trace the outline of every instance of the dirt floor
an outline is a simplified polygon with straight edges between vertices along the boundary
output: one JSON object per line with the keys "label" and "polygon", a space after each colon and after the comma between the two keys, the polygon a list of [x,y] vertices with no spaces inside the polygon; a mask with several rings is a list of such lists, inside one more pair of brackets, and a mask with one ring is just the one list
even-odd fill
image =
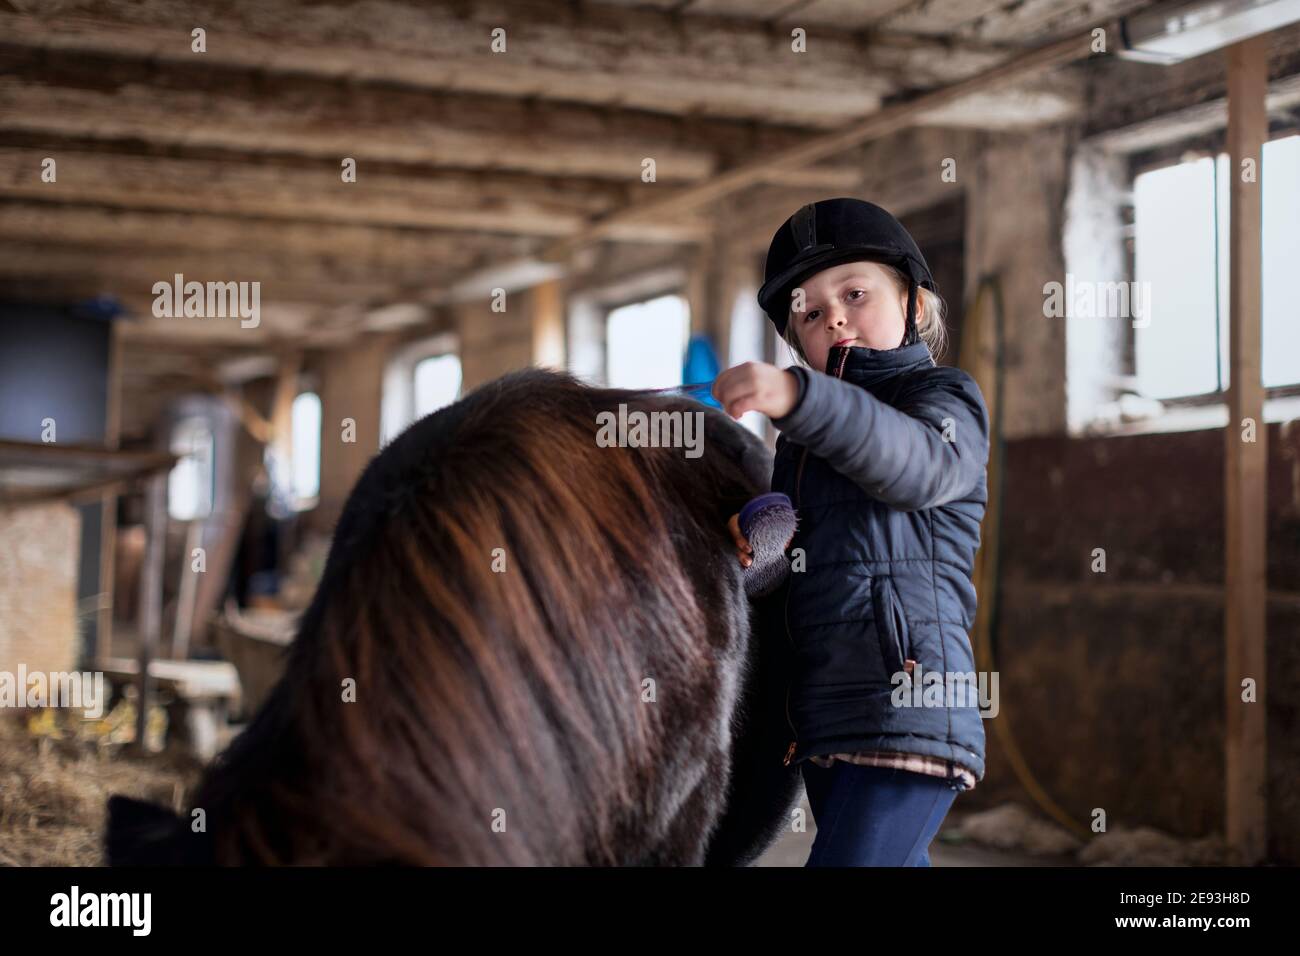
{"label": "dirt floor", "polygon": [[[186,753],[161,749],[167,720],[162,707],[151,712],[148,726],[150,753],[140,754],[134,747],[135,711],[132,700],[126,698],[100,720],[85,720],[63,709],[0,712],[0,866],[102,866],[102,838],[107,799],[111,794],[124,794],[183,810],[203,766]],[[1231,864],[1220,838],[1181,839],[1146,828],[1117,828],[1084,842],[1024,806],[1009,803],[981,812],[965,813],[953,808],[931,847],[932,866],[1084,866],[1143,865],[1186,866]],[[759,866],[804,866],[816,833],[815,824],[805,795],[801,802],[807,832],[787,832],[757,861]]]}
{"label": "dirt floor", "polygon": [[[114,793],[128,795],[181,809],[190,789],[197,783],[201,765],[184,755],[166,752],[141,756],[133,754],[135,710],[130,701],[124,701],[101,720],[88,721],[61,709],[0,712],[0,866],[102,866],[102,836],[107,798]],[[150,715],[149,734],[152,744],[161,739],[166,720],[160,709]]]}

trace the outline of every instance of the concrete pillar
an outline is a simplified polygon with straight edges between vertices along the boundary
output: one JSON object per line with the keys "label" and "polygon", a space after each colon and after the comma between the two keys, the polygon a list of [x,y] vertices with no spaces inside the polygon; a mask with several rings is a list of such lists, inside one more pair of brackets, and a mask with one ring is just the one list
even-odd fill
{"label": "concrete pillar", "polygon": [[[380,421],[383,375],[391,344],[388,336],[367,336],[325,355],[320,365],[322,422],[319,505],[313,518],[324,527],[333,527],[352,488],[367,464],[380,448]],[[351,420],[352,427],[348,428],[344,420]]]}
{"label": "concrete pillar", "polygon": [[1065,432],[1066,320],[1044,317],[1044,284],[1066,281],[1062,240],[1068,150],[1065,130],[1052,128],[1027,134],[991,134],[984,138],[975,162],[974,179],[968,179],[966,258],[967,298],[982,274],[995,273],[1001,277],[1005,330],[1004,426],[1006,439]]}
{"label": "concrete pillar", "polygon": [[[1066,269],[1078,280],[1103,282],[1128,281],[1122,208],[1131,187],[1124,158],[1093,147],[1081,147],[1072,160],[1065,224],[1064,251]],[[1070,431],[1078,433],[1092,419],[1097,408],[1116,399],[1125,375],[1123,359],[1130,321],[1122,318],[1108,319],[1072,316],[1067,318],[1067,414]]]}
{"label": "concrete pillar", "polygon": [[493,300],[487,299],[457,304],[454,308],[454,322],[459,336],[463,378],[462,391],[467,392],[510,371],[527,367],[534,362],[533,304],[528,290],[506,293],[500,300],[501,311],[493,311]]}

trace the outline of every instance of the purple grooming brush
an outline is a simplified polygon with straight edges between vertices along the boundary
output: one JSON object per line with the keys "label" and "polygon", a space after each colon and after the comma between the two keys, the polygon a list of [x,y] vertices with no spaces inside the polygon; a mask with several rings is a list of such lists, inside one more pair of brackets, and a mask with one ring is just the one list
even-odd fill
{"label": "purple grooming brush", "polygon": [[751,565],[744,570],[745,589],[749,597],[761,597],[775,590],[789,574],[789,563],[785,554],[785,547],[796,530],[797,516],[789,497],[781,493],[767,493],[751,499],[740,511],[738,522],[741,532],[747,539],[753,551]]}

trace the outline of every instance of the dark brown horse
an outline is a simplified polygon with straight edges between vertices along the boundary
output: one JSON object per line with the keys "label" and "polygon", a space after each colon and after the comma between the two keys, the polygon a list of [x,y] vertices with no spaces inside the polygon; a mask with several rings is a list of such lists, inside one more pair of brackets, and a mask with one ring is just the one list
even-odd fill
{"label": "dark brown horse", "polygon": [[[322,581],[291,648],[284,676],[249,726],[208,769],[185,816],[122,797],[111,798],[106,846],[109,863],[544,865],[734,864],[751,862],[785,825],[797,796],[798,776],[783,766],[785,637],[761,633],[743,585],[725,520],[768,484],[770,461],[762,444],[724,415],[687,398],[586,387],[559,373],[528,371],[506,376],[412,426],[374,458],[353,490],[338,525]],[[597,441],[599,412],[616,412],[626,409],[703,414],[704,443],[697,458],[681,447],[606,447]]]}

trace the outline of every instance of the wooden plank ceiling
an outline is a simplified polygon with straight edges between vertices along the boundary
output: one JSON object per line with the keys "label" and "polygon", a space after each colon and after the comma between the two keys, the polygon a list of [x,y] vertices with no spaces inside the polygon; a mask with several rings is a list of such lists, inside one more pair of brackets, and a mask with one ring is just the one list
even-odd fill
{"label": "wooden plank ceiling", "polygon": [[[961,79],[1081,27],[1149,5],[1143,0],[676,0],[586,2],[374,0],[353,4],[284,0],[0,0],[0,297],[59,300],[110,293],[139,315],[127,342],[191,350],[197,338],[227,349],[336,344],[377,323],[375,311],[403,303],[434,308],[467,273],[532,255],[546,242],[572,234],[592,218],[635,203],[650,189],[674,189],[868,115],[891,99]],[[257,330],[156,320],[149,315],[152,285],[177,273],[198,281],[259,280],[265,319]],[[852,192],[862,178],[851,154],[798,172],[773,173],[772,189],[805,188],[821,195]],[[710,216],[631,224],[612,241],[690,244],[710,235]],[[790,53],[790,30],[807,29],[808,54]],[[345,156],[357,160],[357,182],[343,183],[340,165]],[[656,161],[658,183],[641,182],[643,158]],[[191,30],[206,30],[206,53],[191,51]],[[506,29],[506,52],[492,52],[491,30]],[[41,162],[57,161],[57,183],[42,182]],[[1005,103],[1023,106],[1026,90],[1012,90]]]}

